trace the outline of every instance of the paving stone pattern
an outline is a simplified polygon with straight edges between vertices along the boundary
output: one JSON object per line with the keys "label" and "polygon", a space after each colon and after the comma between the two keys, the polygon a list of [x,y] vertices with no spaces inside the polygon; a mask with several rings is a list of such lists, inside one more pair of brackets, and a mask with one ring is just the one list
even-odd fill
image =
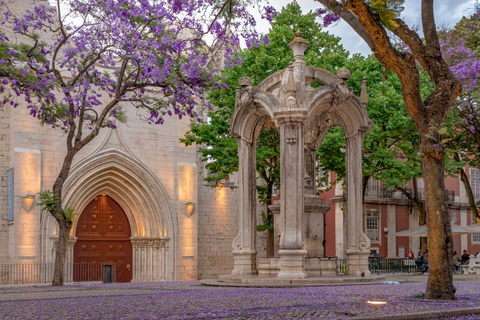
{"label": "paving stone pattern", "polygon": [[[399,284],[275,288],[250,288],[202,286],[197,281],[183,282],[131,283],[121,284],[84,283],[67,285],[63,287],[35,286],[0,287],[0,319],[245,319],[480,319],[480,277],[456,277],[457,301],[428,301],[420,297],[426,286],[426,277],[416,276],[400,278],[396,276],[395,280],[404,281]],[[375,299],[386,301],[386,306],[370,306],[366,301]]]}

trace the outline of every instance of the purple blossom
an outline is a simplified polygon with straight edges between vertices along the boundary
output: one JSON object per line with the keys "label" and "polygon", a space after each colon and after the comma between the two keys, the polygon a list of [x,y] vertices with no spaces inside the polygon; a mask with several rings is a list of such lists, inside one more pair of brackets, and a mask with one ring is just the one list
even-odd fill
{"label": "purple blossom", "polygon": [[324,28],[325,27],[329,26],[332,24],[340,20],[340,16],[339,16],[334,13],[328,13],[324,16],[323,21]]}

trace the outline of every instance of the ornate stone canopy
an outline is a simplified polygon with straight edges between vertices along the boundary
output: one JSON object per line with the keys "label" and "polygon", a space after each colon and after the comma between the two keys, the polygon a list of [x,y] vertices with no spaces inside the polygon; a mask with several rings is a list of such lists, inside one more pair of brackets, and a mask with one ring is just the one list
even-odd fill
{"label": "ornate stone canopy", "polygon": [[[236,103],[230,127],[231,135],[236,138],[239,147],[240,207],[239,232],[233,242],[234,266],[233,275],[257,274],[255,245],[256,181],[255,161],[256,143],[266,121],[273,119],[280,134],[281,172],[280,219],[282,223],[279,248],[280,270],[277,277],[292,278],[305,278],[305,204],[307,196],[314,197],[314,188],[305,188],[305,181],[315,181],[314,153],[329,128],[339,126],[343,129],[346,139],[346,177],[347,213],[344,222],[345,241],[344,246],[350,275],[369,275],[368,260],[370,241],[363,232],[362,211],[362,152],[364,135],[372,127],[364,106],[346,83],[351,73],[347,70],[340,70],[336,75],[324,69],[307,66],[302,60],[308,42],[301,37],[301,33],[297,32],[294,40],[288,46],[293,50],[295,61],[287,68],[277,72],[268,77],[255,87],[251,87],[251,80],[247,78],[240,79],[236,97]],[[314,81],[322,85],[315,90],[310,84]]]}

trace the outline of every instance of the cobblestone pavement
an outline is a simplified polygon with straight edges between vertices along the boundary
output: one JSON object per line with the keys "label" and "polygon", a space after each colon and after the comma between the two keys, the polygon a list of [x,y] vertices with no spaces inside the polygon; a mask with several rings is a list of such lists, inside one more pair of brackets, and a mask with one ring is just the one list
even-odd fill
{"label": "cobblestone pavement", "polygon": [[[92,283],[70,284],[63,287],[33,286],[0,287],[0,319],[246,319],[418,319],[480,319],[480,275],[463,275],[455,276],[455,285],[457,289],[457,300],[445,302],[424,300],[421,296],[425,290],[427,277],[420,275],[388,275],[387,280],[402,282],[398,284],[273,288],[210,287],[201,285],[197,282],[173,282],[110,284]],[[383,300],[385,305],[377,306],[368,304],[367,300]]]}

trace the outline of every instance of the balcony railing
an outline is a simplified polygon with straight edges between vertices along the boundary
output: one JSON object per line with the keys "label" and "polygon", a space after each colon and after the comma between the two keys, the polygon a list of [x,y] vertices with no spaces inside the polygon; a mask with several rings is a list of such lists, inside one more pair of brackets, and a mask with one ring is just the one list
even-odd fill
{"label": "balcony railing", "polygon": [[[395,190],[377,189],[369,189],[368,186],[365,193],[365,197],[381,198],[396,199],[401,199],[405,200],[408,198],[404,194],[399,191]],[[446,197],[448,202],[455,202],[455,191],[451,190],[445,190]],[[425,200],[424,189],[420,187],[419,192],[419,197],[421,201]],[[413,190],[406,188],[407,193],[413,193]]]}
{"label": "balcony railing", "polygon": [[401,199],[407,199],[407,197],[402,193],[400,191],[383,189],[370,189],[367,187],[365,194],[366,197],[382,198]]}
{"label": "balcony railing", "polygon": [[[28,264],[0,264],[0,284],[23,284],[46,283],[51,283],[53,279],[54,269],[54,263],[30,263]],[[67,263],[65,266],[65,272],[64,276],[65,282],[90,282],[94,281],[115,282],[116,272],[116,265],[111,263]]]}
{"label": "balcony railing", "polygon": [[[451,190],[445,190],[445,194],[448,202],[454,202],[455,200],[455,191]],[[425,200],[424,188],[419,188],[419,194],[420,200]]]}

